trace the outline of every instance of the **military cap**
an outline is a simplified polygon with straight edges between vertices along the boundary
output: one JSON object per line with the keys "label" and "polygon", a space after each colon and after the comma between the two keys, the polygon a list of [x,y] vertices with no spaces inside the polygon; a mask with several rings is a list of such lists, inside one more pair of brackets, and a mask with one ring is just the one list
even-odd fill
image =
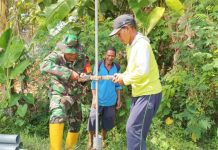
{"label": "military cap", "polygon": [[77,54],[78,53],[76,49],[75,48],[71,48],[67,47],[64,51],[64,53],[69,54]]}

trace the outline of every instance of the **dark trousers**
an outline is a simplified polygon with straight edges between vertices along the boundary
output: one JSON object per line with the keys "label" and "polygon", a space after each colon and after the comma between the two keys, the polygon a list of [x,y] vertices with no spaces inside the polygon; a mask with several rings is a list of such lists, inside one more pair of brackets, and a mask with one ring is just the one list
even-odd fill
{"label": "dark trousers", "polygon": [[126,127],[127,143],[128,150],[146,150],[146,139],[150,125],[151,125],[152,119],[155,114],[156,113],[160,103],[162,95],[161,93],[157,93],[159,94],[141,96],[139,97],[132,98],[132,102],[130,114],[128,119]]}
{"label": "dark trousers", "polygon": [[[115,114],[115,106],[99,106],[99,112],[98,110],[99,116],[99,125],[103,130],[107,131],[111,130],[114,126]],[[93,131],[95,132],[96,116],[96,110],[95,108],[91,108],[90,114],[88,122],[88,131]]]}

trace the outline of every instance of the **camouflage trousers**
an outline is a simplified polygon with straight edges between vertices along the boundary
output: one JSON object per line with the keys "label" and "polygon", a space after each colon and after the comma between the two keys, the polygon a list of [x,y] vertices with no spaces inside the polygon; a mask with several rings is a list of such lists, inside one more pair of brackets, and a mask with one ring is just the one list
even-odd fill
{"label": "camouflage trousers", "polygon": [[79,132],[82,119],[82,115],[81,104],[79,100],[74,100],[71,96],[55,95],[51,95],[50,98],[50,124],[54,123],[56,124],[61,123],[68,122],[68,123],[70,127],[70,132]]}

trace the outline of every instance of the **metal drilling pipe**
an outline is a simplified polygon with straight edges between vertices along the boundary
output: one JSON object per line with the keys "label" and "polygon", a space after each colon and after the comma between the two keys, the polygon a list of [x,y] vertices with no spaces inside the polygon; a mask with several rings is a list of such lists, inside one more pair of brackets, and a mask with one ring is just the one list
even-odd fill
{"label": "metal drilling pipe", "polygon": [[[98,114],[99,110],[97,109],[99,109],[98,96],[98,80],[96,80],[96,127],[94,141],[94,148],[97,150],[102,150],[102,139],[98,134],[99,125]],[[98,75],[98,0],[95,0],[95,67],[96,71],[95,72],[97,77]]]}

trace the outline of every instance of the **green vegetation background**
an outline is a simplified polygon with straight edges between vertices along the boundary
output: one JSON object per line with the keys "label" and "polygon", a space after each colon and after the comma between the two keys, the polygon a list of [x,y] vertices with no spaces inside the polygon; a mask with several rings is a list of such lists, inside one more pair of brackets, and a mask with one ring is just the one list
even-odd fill
{"label": "green vegetation background", "polygon": [[[149,36],[160,70],[161,80],[163,87],[163,99],[159,110],[153,121],[147,141],[147,146],[149,150],[214,150],[218,149],[218,35],[218,0],[165,0],[149,0],[145,1],[141,0],[117,0],[109,1],[99,0],[99,58],[102,58],[105,48],[112,44],[118,51],[116,61],[121,64],[121,70],[125,71],[126,61],[125,47],[115,38],[107,37],[112,28],[112,21],[117,15],[125,13],[134,13],[138,20],[138,30]],[[26,0],[19,0],[15,3],[14,1],[8,1],[8,27],[11,28],[2,34],[0,44],[1,49],[0,52],[0,81],[1,85],[0,98],[0,132],[3,134],[21,134],[22,148],[33,150],[41,150],[48,149],[49,144],[48,133],[48,107],[49,101],[47,97],[48,85],[49,76],[41,76],[39,69],[39,65],[45,56],[54,49],[57,42],[62,40],[66,33],[74,33],[79,35],[80,42],[84,47],[84,51],[90,58],[93,67],[94,61],[94,4],[91,0],[80,0],[76,1],[64,0],[57,1],[55,0],[38,0],[33,2]],[[122,94],[122,99],[124,106],[117,113],[116,122],[116,126],[108,135],[108,144],[107,150],[126,150],[125,124],[129,114],[131,90],[130,87],[124,87]],[[86,149],[87,137],[87,133],[86,129],[91,101],[90,83],[86,83],[88,91],[81,97],[83,113],[83,121],[78,144],[76,149],[81,150]],[[164,14],[161,13],[163,9],[152,14],[155,16],[162,16],[158,23],[153,23],[152,31],[148,32],[146,27],[150,27],[151,22],[157,22],[146,16],[152,16],[150,12],[158,7],[165,8]],[[60,19],[67,24],[56,26]],[[11,62],[7,61],[9,55],[12,56]],[[74,21],[68,22],[69,17]],[[64,129],[67,131],[67,124]]]}

